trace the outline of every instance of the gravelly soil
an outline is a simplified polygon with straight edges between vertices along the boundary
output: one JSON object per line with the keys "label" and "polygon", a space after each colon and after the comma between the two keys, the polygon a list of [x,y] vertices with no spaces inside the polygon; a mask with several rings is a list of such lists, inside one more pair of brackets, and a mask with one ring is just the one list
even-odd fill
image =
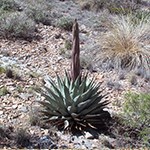
{"label": "gravelly soil", "polygon": [[[3,39],[1,39],[0,46],[0,65],[11,69],[21,78],[9,78],[4,74],[0,74],[0,88],[5,87],[8,89],[8,93],[4,96],[0,96],[0,125],[14,128],[14,130],[21,127],[26,128],[32,136],[32,142],[39,148],[47,148],[47,145],[41,144],[46,142],[50,145],[58,148],[71,148],[88,149],[109,147],[110,148],[117,148],[128,144],[121,145],[116,139],[111,138],[108,136],[102,135],[97,139],[92,140],[82,136],[78,138],[77,137],[73,137],[69,134],[64,134],[56,130],[56,134],[50,130],[35,126],[31,126],[29,119],[31,115],[31,108],[35,109],[37,106],[37,100],[41,99],[41,97],[33,92],[34,87],[41,86],[44,78],[45,80],[49,76],[54,79],[56,74],[64,75],[64,70],[70,70],[70,58],[61,55],[61,49],[65,49],[65,39],[71,39],[71,32],[64,31],[56,27],[50,26],[39,25],[38,28],[41,38],[39,41],[34,41],[30,42],[19,40],[12,41]],[[86,11],[82,11],[79,6],[70,0],[62,2],[56,0],[54,1],[50,1],[52,5],[52,13],[57,15],[59,17],[65,16],[66,17],[77,18],[79,23],[80,29],[81,57],[85,57],[90,58],[91,61],[87,63],[97,66],[92,62],[96,50],[101,49],[99,44],[101,40],[100,38],[104,31],[102,23],[99,27],[100,22],[99,18],[102,16],[102,12],[98,13]],[[109,110],[112,115],[121,112],[123,102],[123,95],[128,91],[133,91],[150,92],[150,83],[142,78],[132,73],[126,74],[124,80],[119,79],[120,72],[119,74],[113,70],[109,71],[101,71],[95,67],[96,72],[90,71],[89,73],[91,77],[94,76],[97,82],[102,82],[102,87],[106,93],[109,93],[109,98],[111,102],[109,106],[110,110]],[[131,80],[134,75],[136,79],[136,84],[131,84]],[[12,143],[5,141],[10,146],[14,147],[16,146],[12,141]],[[0,148],[3,148],[3,143],[0,143]],[[39,141],[40,146],[34,141]],[[89,70],[83,69],[84,72]]]}

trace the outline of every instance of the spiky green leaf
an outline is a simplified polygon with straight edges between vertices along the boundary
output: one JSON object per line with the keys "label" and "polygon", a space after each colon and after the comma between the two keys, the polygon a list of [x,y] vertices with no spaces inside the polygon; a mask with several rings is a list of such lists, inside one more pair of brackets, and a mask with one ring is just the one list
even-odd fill
{"label": "spiky green leaf", "polygon": [[37,91],[39,92],[45,97],[45,101],[40,101],[40,103],[43,107],[42,113],[43,115],[43,119],[53,124],[53,125],[57,125],[60,128],[71,129],[80,130],[85,129],[89,127],[95,129],[97,129],[100,125],[101,127],[105,126],[105,120],[110,117],[109,113],[103,110],[108,105],[108,101],[102,101],[105,95],[101,95],[102,91],[99,91],[100,85],[99,83],[95,83],[94,79],[90,80],[88,79],[88,75],[83,76],[79,76],[75,81],[72,81],[68,73],[66,72],[65,74],[65,79],[61,79],[57,74],[57,81],[56,83],[51,80],[48,80],[50,87],[45,86],[43,90],[43,88]]}

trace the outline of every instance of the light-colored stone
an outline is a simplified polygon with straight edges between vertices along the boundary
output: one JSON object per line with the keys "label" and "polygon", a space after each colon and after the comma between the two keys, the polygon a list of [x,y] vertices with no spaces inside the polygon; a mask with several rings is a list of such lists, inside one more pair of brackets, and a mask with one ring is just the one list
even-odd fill
{"label": "light-colored stone", "polygon": [[93,135],[88,132],[85,132],[85,138],[88,139],[93,139],[94,138]]}
{"label": "light-colored stone", "polygon": [[0,114],[1,116],[4,112],[0,110]]}
{"label": "light-colored stone", "polygon": [[16,104],[15,104],[11,106],[13,107],[11,108],[15,109],[19,106]]}

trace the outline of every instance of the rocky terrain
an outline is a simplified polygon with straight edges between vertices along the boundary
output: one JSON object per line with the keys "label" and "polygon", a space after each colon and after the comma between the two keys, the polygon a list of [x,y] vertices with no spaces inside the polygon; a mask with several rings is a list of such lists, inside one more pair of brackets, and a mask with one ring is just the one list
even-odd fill
{"label": "rocky terrain", "polygon": [[[0,73],[0,126],[6,127],[6,133],[10,133],[11,138],[4,138],[0,142],[0,148],[16,148],[16,143],[10,139],[15,136],[15,133],[20,131],[21,128],[26,129],[28,132],[30,137],[30,141],[28,141],[28,135],[26,138],[23,146],[24,146],[30,149],[35,148],[41,148],[45,149],[50,148],[60,148],[65,149],[69,148],[82,149],[94,149],[103,148],[110,149],[130,146],[130,143],[123,141],[121,136],[117,139],[108,135],[99,135],[98,139],[94,139],[94,137],[88,133],[85,133],[85,136],[79,136],[79,137],[59,131],[53,127],[45,128],[36,117],[36,113],[38,116],[39,105],[37,101],[43,98],[34,91],[35,87],[40,87],[47,78],[51,78],[55,80],[56,74],[64,76],[65,70],[70,71],[70,55],[71,51],[66,49],[66,42],[67,40],[71,41],[72,37],[72,33],[61,29],[53,25],[49,26],[37,24],[38,34],[42,37],[38,40],[28,41],[17,39],[10,40],[2,38],[0,40],[0,68],[7,68],[6,73]],[[80,42],[81,52],[82,72],[89,72],[90,77],[95,77],[96,81],[97,82],[101,83],[101,87],[108,95],[110,102],[108,109],[112,116],[121,113],[124,100],[124,94],[129,91],[142,92],[150,93],[150,81],[139,76],[133,72],[127,73],[123,71],[118,72],[112,69],[108,71],[99,69],[97,63],[94,59],[97,52],[101,50],[100,44],[102,35],[106,32],[107,28],[103,24],[102,20],[106,19],[102,15],[109,15],[108,12],[94,12],[85,10],[81,10],[80,6],[71,0],[61,1],[56,0],[51,2],[52,9],[51,12],[54,17],[53,22],[62,16],[69,17],[78,20],[80,31]],[[137,143],[137,147],[141,145]],[[17,140],[21,143],[23,142]]]}

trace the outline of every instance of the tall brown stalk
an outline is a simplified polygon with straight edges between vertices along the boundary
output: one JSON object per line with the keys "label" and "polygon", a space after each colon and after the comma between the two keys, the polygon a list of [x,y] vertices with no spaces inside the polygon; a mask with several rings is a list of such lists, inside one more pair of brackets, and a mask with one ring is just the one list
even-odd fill
{"label": "tall brown stalk", "polygon": [[80,52],[79,37],[79,30],[77,21],[75,18],[75,21],[73,25],[73,29],[72,32],[73,36],[72,43],[73,41],[72,51],[72,55],[71,70],[71,78],[74,82],[80,75]]}

